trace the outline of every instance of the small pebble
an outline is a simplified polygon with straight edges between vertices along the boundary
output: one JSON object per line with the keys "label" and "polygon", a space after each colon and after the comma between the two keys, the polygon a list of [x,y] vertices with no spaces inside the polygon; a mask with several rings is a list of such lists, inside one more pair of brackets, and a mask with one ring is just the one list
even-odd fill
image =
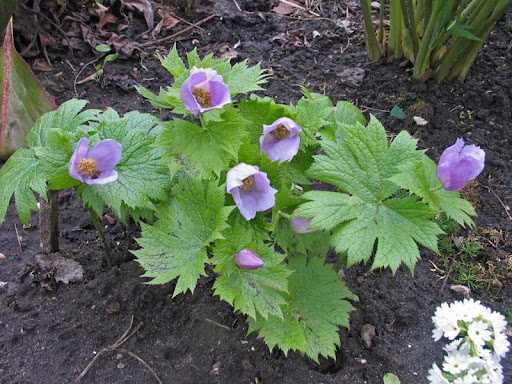
{"label": "small pebble", "polygon": [[121,362],[117,364],[117,368],[120,369],[122,369],[126,367],[127,366],[123,363]]}

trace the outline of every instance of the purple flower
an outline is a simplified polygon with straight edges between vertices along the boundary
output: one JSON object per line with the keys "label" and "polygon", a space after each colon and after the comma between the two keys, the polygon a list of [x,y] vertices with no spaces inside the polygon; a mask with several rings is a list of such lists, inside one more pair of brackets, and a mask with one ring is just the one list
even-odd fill
{"label": "purple flower", "polygon": [[250,220],[254,218],[257,212],[264,211],[271,208],[275,205],[275,195],[278,191],[271,187],[266,173],[259,171],[258,167],[250,165],[244,163],[240,163],[227,172],[227,192],[231,194],[242,215],[246,220]]}
{"label": "purple flower", "polygon": [[300,143],[300,135],[301,127],[296,124],[293,120],[285,117],[280,118],[270,125],[264,125],[263,135],[260,138],[260,145],[261,149],[271,160],[280,162],[292,160],[298,151]]}
{"label": "purple flower", "polygon": [[469,182],[475,179],[482,171],[484,167],[485,157],[485,153],[480,147],[473,145],[465,145],[463,139],[459,138],[455,144],[445,149],[440,158],[437,168],[437,175],[446,190],[451,191],[456,191],[461,189]]}
{"label": "purple flower", "polygon": [[222,78],[214,69],[199,69],[194,67],[191,71],[189,77],[183,84],[181,88],[181,98],[188,110],[196,116],[204,112],[214,109],[221,108],[225,105],[231,102],[229,90]]}
{"label": "purple flower", "polygon": [[114,140],[103,140],[97,143],[93,148],[89,150],[89,140],[86,138],[81,138],[77,144],[69,163],[68,168],[69,175],[83,183],[91,185],[98,184],[105,184],[116,181],[118,177],[117,171],[113,168],[118,164],[121,159],[122,148],[121,144]]}
{"label": "purple flower", "polygon": [[304,234],[312,232],[311,227],[310,229],[311,220],[302,218],[300,217],[294,217],[289,220],[289,223],[294,232],[301,234]]}
{"label": "purple flower", "polygon": [[238,266],[242,269],[257,269],[263,266],[264,262],[254,251],[247,249],[243,249],[235,255],[235,261]]}

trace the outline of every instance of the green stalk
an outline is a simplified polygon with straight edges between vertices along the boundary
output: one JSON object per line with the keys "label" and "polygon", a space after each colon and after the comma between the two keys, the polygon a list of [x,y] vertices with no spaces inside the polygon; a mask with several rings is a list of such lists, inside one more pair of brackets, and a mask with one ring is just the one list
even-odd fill
{"label": "green stalk", "polygon": [[414,77],[417,79],[421,79],[430,68],[430,59],[432,51],[434,48],[434,42],[439,31],[439,21],[445,0],[435,0],[430,14],[428,23],[418,51],[414,65]]}
{"label": "green stalk", "polygon": [[400,0],[391,0],[390,11],[390,39],[389,43],[391,52],[392,52],[395,59],[399,59],[403,56],[402,49],[402,13],[401,9]]}
{"label": "green stalk", "polygon": [[[436,70],[435,76],[437,81],[441,82],[449,76],[452,69],[460,58],[461,57],[466,54],[471,47],[473,41],[463,38],[455,38],[452,43],[446,55],[442,59],[440,64]],[[494,11],[497,4],[496,1],[486,0],[485,4],[481,7],[479,11],[468,24],[469,29],[476,32],[477,35],[483,34],[487,27],[490,16],[494,14]]]}
{"label": "green stalk", "polygon": [[452,72],[452,77],[458,77],[458,81],[464,81],[468,75],[469,71],[477,57],[485,42],[494,28],[497,22],[503,15],[509,4],[509,0],[499,0],[490,18],[487,23],[486,30],[478,36],[483,41],[479,42],[473,42],[468,54],[459,62]]}
{"label": "green stalk", "polygon": [[105,255],[105,259],[107,263],[108,266],[112,266],[112,253],[111,249],[110,244],[107,239],[102,225],[100,217],[97,214],[93,209],[89,209],[90,215],[96,230],[103,244]]}
{"label": "green stalk", "polygon": [[378,36],[380,45],[382,47],[384,47],[384,39],[385,35],[384,26],[384,14],[385,0],[380,0],[379,19],[379,32]]}
{"label": "green stalk", "polygon": [[381,56],[381,52],[378,43],[375,31],[372,23],[371,12],[371,4],[370,0],[361,0],[361,4],[365,26],[366,35],[367,39],[367,48],[368,54],[370,61],[378,61]]}
{"label": "green stalk", "polygon": [[412,45],[413,57],[415,61],[417,55],[419,43],[414,15],[414,9],[413,5],[412,0],[402,0],[400,3],[401,5],[404,23],[405,29],[408,34],[408,37]]}

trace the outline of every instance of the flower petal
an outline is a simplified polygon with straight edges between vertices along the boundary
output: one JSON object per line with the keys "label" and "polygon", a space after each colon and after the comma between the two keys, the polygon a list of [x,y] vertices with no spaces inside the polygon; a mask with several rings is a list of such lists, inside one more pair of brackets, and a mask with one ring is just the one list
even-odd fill
{"label": "flower petal", "polygon": [[110,173],[117,164],[118,164],[122,157],[122,148],[121,144],[114,140],[109,139],[98,142],[88,153],[88,157],[95,160],[97,169],[102,175],[105,173]]}
{"label": "flower petal", "polygon": [[259,172],[258,167],[250,165],[244,163],[240,163],[234,167],[229,170],[227,174],[226,188],[228,193],[231,193],[232,190],[239,187],[243,184],[243,180],[250,176],[252,176]]}
{"label": "flower petal", "polygon": [[299,217],[292,217],[289,222],[290,225],[294,232],[301,234],[306,234],[312,232],[311,227],[310,229],[311,221],[311,220]]}
{"label": "flower petal", "polygon": [[78,165],[81,160],[82,159],[87,156],[88,152],[88,147],[89,143],[89,139],[84,137],[79,140],[77,144],[70,160],[68,164],[68,172],[70,176],[79,181],[83,182],[83,177],[78,171]]}
{"label": "flower petal", "polygon": [[118,177],[118,174],[116,170],[111,170],[111,171],[104,174],[96,178],[94,178],[84,177],[84,183],[90,185],[102,185],[117,181]]}

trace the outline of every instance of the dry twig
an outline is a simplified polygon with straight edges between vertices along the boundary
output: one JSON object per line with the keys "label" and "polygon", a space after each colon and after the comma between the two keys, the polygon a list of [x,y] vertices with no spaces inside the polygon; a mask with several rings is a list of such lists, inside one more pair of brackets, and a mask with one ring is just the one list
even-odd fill
{"label": "dry twig", "polygon": [[132,315],[129,327],[128,328],[119,339],[117,339],[110,347],[106,347],[99,351],[77,378],[76,377],[75,383],[78,383],[88,372],[94,364],[100,357],[106,353],[111,352],[118,350],[123,352],[134,358],[143,364],[150,372],[159,384],[163,384],[163,383],[156,373],[144,360],[134,353],[123,348],[121,346],[130,338],[142,327],[143,323],[139,323],[132,331],[133,322],[134,318]]}

